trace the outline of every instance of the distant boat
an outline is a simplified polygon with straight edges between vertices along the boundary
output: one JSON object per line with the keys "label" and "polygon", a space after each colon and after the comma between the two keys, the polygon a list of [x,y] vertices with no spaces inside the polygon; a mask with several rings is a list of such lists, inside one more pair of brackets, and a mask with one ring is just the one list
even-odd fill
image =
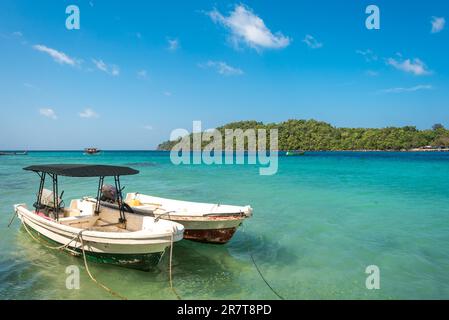
{"label": "distant boat", "polygon": [[0,155],[26,155],[29,153],[26,151],[15,151],[11,152],[0,152]]}
{"label": "distant boat", "polygon": [[89,154],[89,155],[101,153],[99,152],[102,151],[96,148],[87,148],[85,149],[84,150],[85,154]]}
{"label": "distant boat", "polygon": [[294,151],[288,151],[286,152],[286,156],[301,156],[305,154],[305,151],[301,151],[298,150]]}

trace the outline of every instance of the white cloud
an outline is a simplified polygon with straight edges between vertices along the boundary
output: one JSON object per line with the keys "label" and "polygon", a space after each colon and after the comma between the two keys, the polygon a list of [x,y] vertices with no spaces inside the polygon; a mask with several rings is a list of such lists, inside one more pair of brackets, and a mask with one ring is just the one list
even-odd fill
{"label": "white cloud", "polygon": [[310,35],[306,35],[304,39],[302,41],[307,44],[308,47],[313,49],[317,49],[323,47],[323,44],[317,41],[314,37]]}
{"label": "white cloud", "polygon": [[237,75],[241,75],[244,73],[241,69],[230,66],[224,62],[220,61],[208,61],[208,62],[204,64],[200,64],[199,66],[203,68],[212,68],[216,70],[219,74],[227,76]]}
{"label": "white cloud", "polygon": [[437,17],[433,16],[431,22],[432,27],[431,32],[432,33],[437,33],[443,30],[445,26],[445,18],[443,17]]}
{"label": "white cloud", "polygon": [[368,50],[356,50],[356,53],[364,57],[367,63],[368,62],[376,61],[378,60],[378,56],[374,54],[374,52],[370,49],[366,49]]}
{"label": "white cloud", "polygon": [[86,108],[83,112],[79,113],[79,116],[82,118],[98,118],[99,116],[95,111],[89,108]]}
{"label": "white cloud", "polygon": [[119,75],[119,71],[120,72],[118,67],[116,65],[112,65],[111,69],[111,73],[114,77],[115,76]]}
{"label": "white cloud", "polygon": [[19,37],[23,37],[23,33],[19,31],[16,31],[11,34],[14,36]]}
{"label": "white cloud", "polygon": [[150,130],[148,131],[153,130],[153,127],[150,125],[146,125],[143,127],[145,130]]}
{"label": "white cloud", "polygon": [[148,76],[147,70],[143,70],[145,69],[138,71],[137,73],[137,77],[141,79],[146,79]]}
{"label": "white cloud", "polygon": [[167,39],[168,45],[167,49],[171,51],[175,51],[180,48],[179,40],[177,39],[169,39],[171,38]]}
{"label": "white cloud", "polygon": [[57,63],[63,64],[67,64],[73,66],[77,65],[78,63],[76,60],[70,57],[64,53],[48,47],[44,45],[34,45],[33,47],[34,49],[47,54],[53,58]]}
{"label": "white cloud", "polygon": [[172,96],[172,92],[168,91],[163,92],[164,95],[168,97],[171,96]]}
{"label": "white cloud", "polygon": [[113,76],[118,76],[120,72],[119,67],[115,65],[108,66],[104,61],[100,59],[101,60],[92,59],[92,61],[98,69]]}
{"label": "white cloud", "polygon": [[400,87],[385,89],[380,92],[384,93],[396,93],[413,92],[421,90],[430,90],[433,88],[432,85],[416,85],[418,86],[409,87],[403,88],[405,87]]}
{"label": "white cloud", "polygon": [[387,61],[387,65],[390,65],[399,70],[416,75],[426,75],[431,73],[428,69],[426,65],[421,60],[416,58],[412,60],[408,59],[400,61],[393,58],[388,58]]}
{"label": "white cloud", "polygon": [[219,11],[215,9],[206,13],[214,22],[222,25],[228,29],[231,33],[230,38],[233,44],[237,47],[239,43],[243,43],[252,48],[258,50],[266,48],[273,49],[279,49],[287,47],[290,43],[291,39],[278,32],[274,34],[267,28],[263,20],[259,17],[247,6],[241,4],[235,6],[234,10],[226,17],[222,15]]}
{"label": "white cloud", "polygon": [[41,108],[39,111],[39,112],[41,115],[51,119],[56,120],[57,118],[57,116],[54,110],[50,108]]}

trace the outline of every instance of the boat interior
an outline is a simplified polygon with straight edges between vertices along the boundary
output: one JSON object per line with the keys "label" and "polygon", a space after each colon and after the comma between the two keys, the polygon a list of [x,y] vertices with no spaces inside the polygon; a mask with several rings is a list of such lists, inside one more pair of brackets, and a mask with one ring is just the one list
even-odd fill
{"label": "boat interior", "polygon": [[[56,221],[61,224],[81,229],[86,229],[105,232],[132,232],[145,229],[144,216],[126,213],[126,223],[119,223],[120,214],[119,210],[109,207],[101,206],[98,214],[95,213],[95,199],[87,198],[70,200],[70,206],[64,207],[60,204],[64,203],[59,198],[60,207],[58,217],[54,216],[53,203],[46,203],[40,210],[36,210],[36,214],[37,214],[48,220]],[[50,196],[45,198],[50,198],[53,196],[51,191],[45,189],[44,193]]]}

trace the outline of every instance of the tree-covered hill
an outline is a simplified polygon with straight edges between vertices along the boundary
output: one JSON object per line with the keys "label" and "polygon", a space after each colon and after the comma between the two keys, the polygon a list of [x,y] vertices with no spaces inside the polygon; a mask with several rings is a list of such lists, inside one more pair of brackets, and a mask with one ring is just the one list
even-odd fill
{"label": "tree-covered hill", "polygon": [[[433,125],[432,129],[424,130],[419,130],[413,126],[397,127],[375,128],[337,128],[327,123],[314,120],[289,120],[281,123],[273,123],[265,124],[261,122],[253,121],[245,121],[229,123],[217,129],[223,134],[226,129],[240,129],[244,130],[249,129],[278,129],[279,137],[278,146],[279,150],[385,150],[406,150],[428,146],[436,146],[449,147],[449,131],[440,124]],[[158,147],[159,150],[170,150],[178,141],[167,141],[162,143]],[[203,142],[203,147],[209,143]]]}

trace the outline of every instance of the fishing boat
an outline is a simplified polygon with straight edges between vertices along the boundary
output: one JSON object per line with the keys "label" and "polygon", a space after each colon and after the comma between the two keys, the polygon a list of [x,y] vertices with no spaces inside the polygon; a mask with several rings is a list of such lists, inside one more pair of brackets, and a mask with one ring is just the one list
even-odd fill
{"label": "fishing boat", "polygon": [[84,151],[84,153],[90,155],[97,154],[101,152],[102,151],[96,148],[85,148]]}
{"label": "fishing boat", "polygon": [[184,235],[184,239],[192,240],[202,242],[221,244],[227,243],[232,237],[244,220],[252,216],[252,209],[249,205],[245,206],[238,206],[218,204],[193,202],[176,200],[157,197],[136,193],[128,193],[125,199],[125,203],[131,208],[134,213],[153,216],[157,219],[162,219],[179,223],[185,227]]}
{"label": "fishing boat", "polygon": [[6,151],[2,151],[1,153],[0,151],[0,155],[6,155],[4,156],[11,155],[28,155],[28,152],[26,151],[11,151],[13,152],[9,151],[5,152]]}
{"label": "fishing boat", "polygon": [[[170,221],[157,219],[153,217],[126,212],[121,190],[120,177],[137,174],[137,170],[127,167],[101,165],[56,164],[52,165],[34,165],[23,169],[39,174],[40,181],[37,197],[32,209],[25,204],[14,204],[14,209],[27,232],[33,237],[42,238],[54,244],[60,249],[78,256],[83,256],[92,261],[111,264],[148,271],[158,264],[166,249],[183,238],[184,227],[180,224]],[[73,177],[94,177],[99,178],[97,198],[87,197],[72,200],[67,208],[62,200],[64,191],[59,195],[58,182],[58,176]],[[114,177],[115,187],[118,192],[114,195],[117,208],[102,206],[102,191],[105,177]],[[52,190],[45,189],[46,176],[50,178],[52,185]]]}
{"label": "fishing boat", "polygon": [[295,150],[291,151],[287,151],[285,155],[288,156],[301,156],[305,154],[305,151]]}

